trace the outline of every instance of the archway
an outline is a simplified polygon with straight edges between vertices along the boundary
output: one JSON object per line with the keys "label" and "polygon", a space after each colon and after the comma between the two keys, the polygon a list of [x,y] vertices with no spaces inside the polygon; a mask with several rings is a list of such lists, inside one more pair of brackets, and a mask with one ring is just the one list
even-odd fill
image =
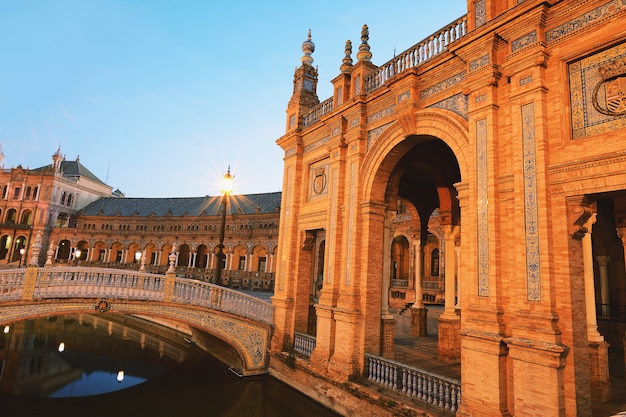
{"label": "archway", "polygon": [[[440,259],[438,277],[445,282],[443,297],[445,306],[439,318],[435,339],[438,355],[432,359],[454,364],[460,362],[460,315],[457,309],[457,267],[459,255],[461,215],[457,189],[466,168],[467,132],[464,120],[431,109],[407,115],[397,126],[388,128],[373,145],[361,169],[365,206],[362,222],[366,228],[363,237],[364,252],[361,257],[368,260],[365,270],[365,276],[381,276],[379,284],[368,283],[368,287],[381,286],[380,297],[373,292],[367,294],[366,328],[379,320],[383,323],[379,334],[373,326],[371,332],[364,335],[364,350],[394,359],[398,341],[393,344],[386,342],[394,332],[399,310],[391,306],[389,289],[392,282],[394,263],[392,252],[394,245],[394,224],[403,203],[418,213],[410,218],[412,234],[404,234],[412,251],[410,262],[414,294],[414,300],[407,300],[412,318],[409,335],[425,336],[427,316],[423,303],[423,278],[426,265],[430,274],[433,259]],[[429,232],[430,223],[435,216],[441,231],[441,237]],[[434,249],[439,256],[431,257]]]}

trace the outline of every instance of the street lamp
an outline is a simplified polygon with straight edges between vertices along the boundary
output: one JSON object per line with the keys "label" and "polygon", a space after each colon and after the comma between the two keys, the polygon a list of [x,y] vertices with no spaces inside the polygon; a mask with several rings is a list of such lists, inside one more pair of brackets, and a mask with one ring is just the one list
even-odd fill
{"label": "street lamp", "polygon": [[220,191],[222,195],[222,213],[220,233],[217,256],[216,275],[216,283],[221,285],[222,273],[225,255],[224,250],[224,239],[225,229],[226,213],[229,197],[232,191],[232,187],[234,178],[230,172],[230,167],[228,167],[228,171],[222,178],[221,190]]}
{"label": "street lamp", "polygon": [[21,268],[22,259],[24,254],[25,254],[25,248],[23,247],[19,249],[19,252],[20,256],[18,268]]}
{"label": "street lamp", "polygon": [[138,265],[139,265],[139,264],[142,254],[143,253],[139,250],[138,249],[135,253],[135,260]]}
{"label": "street lamp", "polygon": [[80,249],[76,249],[75,252],[74,259],[75,257],[75,267],[77,264],[79,259],[80,259],[82,252]]}

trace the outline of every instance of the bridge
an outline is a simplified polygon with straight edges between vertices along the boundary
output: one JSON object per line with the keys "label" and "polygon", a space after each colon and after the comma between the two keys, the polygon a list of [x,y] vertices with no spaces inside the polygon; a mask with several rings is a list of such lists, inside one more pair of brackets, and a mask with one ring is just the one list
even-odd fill
{"label": "bridge", "polygon": [[32,265],[26,268],[0,270],[0,324],[4,325],[41,316],[81,313],[104,314],[110,313],[147,316],[162,320],[171,320],[187,324],[192,328],[210,334],[233,348],[238,354],[240,362],[228,364],[240,375],[254,375],[267,373],[269,365],[268,352],[272,334],[273,306],[265,301],[238,291],[201,281],[176,277],[172,268],[164,275],[135,271],[102,268],[37,266]]}

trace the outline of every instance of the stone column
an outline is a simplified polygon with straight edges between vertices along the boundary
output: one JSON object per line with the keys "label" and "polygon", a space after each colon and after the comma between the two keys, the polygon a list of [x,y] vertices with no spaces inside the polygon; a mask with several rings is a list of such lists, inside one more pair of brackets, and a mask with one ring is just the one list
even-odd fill
{"label": "stone column", "polygon": [[610,260],[610,256],[596,256],[595,259],[599,266],[600,283],[601,295],[601,305],[609,305],[610,303],[609,291],[608,278],[608,264]]}
{"label": "stone column", "polygon": [[410,335],[413,336],[423,337],[427,336],[427,310],[424,306],[423,302],[422,279],[423,248],[421,244],[421,240],[413,240],[414,258],[414,275],[415,297],[415,301],[410,310],[411,312],[411,316]]}
{"label": "stone column", "polygon": [[385,217],[383,233],[383,269],[381,311],[381,320],[383,340],[382,341],[382,356],[389,359],[395,359],[395,346],[394,342],[395,320],[393,316],[389,311],[389,301],[391,257],[391,249],[392,235],[391,222],[395,216],[395,212],[387,211]]}
{"label": "stone column", "polygon": [[460,347],[460,317],[455,308],[455,297],[456,293],[455,284],[455,273],[456,269],[455,262],[456,258],[455,245],[455,240],[459,233],[459,226],[449,225],[443,225],[442,229],[444,233],[445,249],[445,309],[439,319],[438,328],[438,356],[441,361],[450,363],[454,363],[460,361],[461,350]]}
{"label": "stone column", "polygon": [[[617,230],[617,234],[621,241],[623,246],[624,255],[624,259],[626,259],[626,227],[619,227],[615,230]],[[623,337],[624,352],[625,351],[626,353],[626,331]],[[625,362],[625,366],[626,364],[626,354],[624,358]]]}
{"label": "stone column", "polygon": [[598,332],[596,313],[595,292],[593,262],[593,254],[591,234],[593,225],[596,220],[596,213],[593,213],[587,221],[584,226],[587,231],[582,238],[583,264],[583,270],[585,285],[585,298],[587,318],[587,331],[589,348],[591,371],[590,377],[592,396],[594,400],[601,403],[610,399],[611,393],[608,364],[608,343],[604,341],[604,337]]}

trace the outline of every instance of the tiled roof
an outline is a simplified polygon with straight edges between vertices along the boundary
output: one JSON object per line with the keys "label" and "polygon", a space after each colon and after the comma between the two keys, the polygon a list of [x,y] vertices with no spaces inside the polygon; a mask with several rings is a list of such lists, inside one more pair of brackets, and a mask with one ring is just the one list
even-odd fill
{"label": "tiled roof", "polygon": [[[141,217],[156,216],[200,216],[204,215],[215,216],[220,215],[221,205],[221,196],[206,196],[204,197],[169,198],[127,198],[103,197],[89,204],[80,211],[80,215],[95,216],[99,215],[106,216],[137,216]],[[281,192],[267,193],[240,195],[231,195],[227,215],[242,214],[277,213],[280,207],[281,197]]]}
{"label": "tiled roof", "polygon": [[[68,161],[66,160],[61,162],[61,169],[65,177],[84,177],[98,183],[106,184],[101,180],[78,161]],[[52,164],[50,164],[45,166],[32,170],[33,172],[40,171],[46,171],[52,169]]]}

